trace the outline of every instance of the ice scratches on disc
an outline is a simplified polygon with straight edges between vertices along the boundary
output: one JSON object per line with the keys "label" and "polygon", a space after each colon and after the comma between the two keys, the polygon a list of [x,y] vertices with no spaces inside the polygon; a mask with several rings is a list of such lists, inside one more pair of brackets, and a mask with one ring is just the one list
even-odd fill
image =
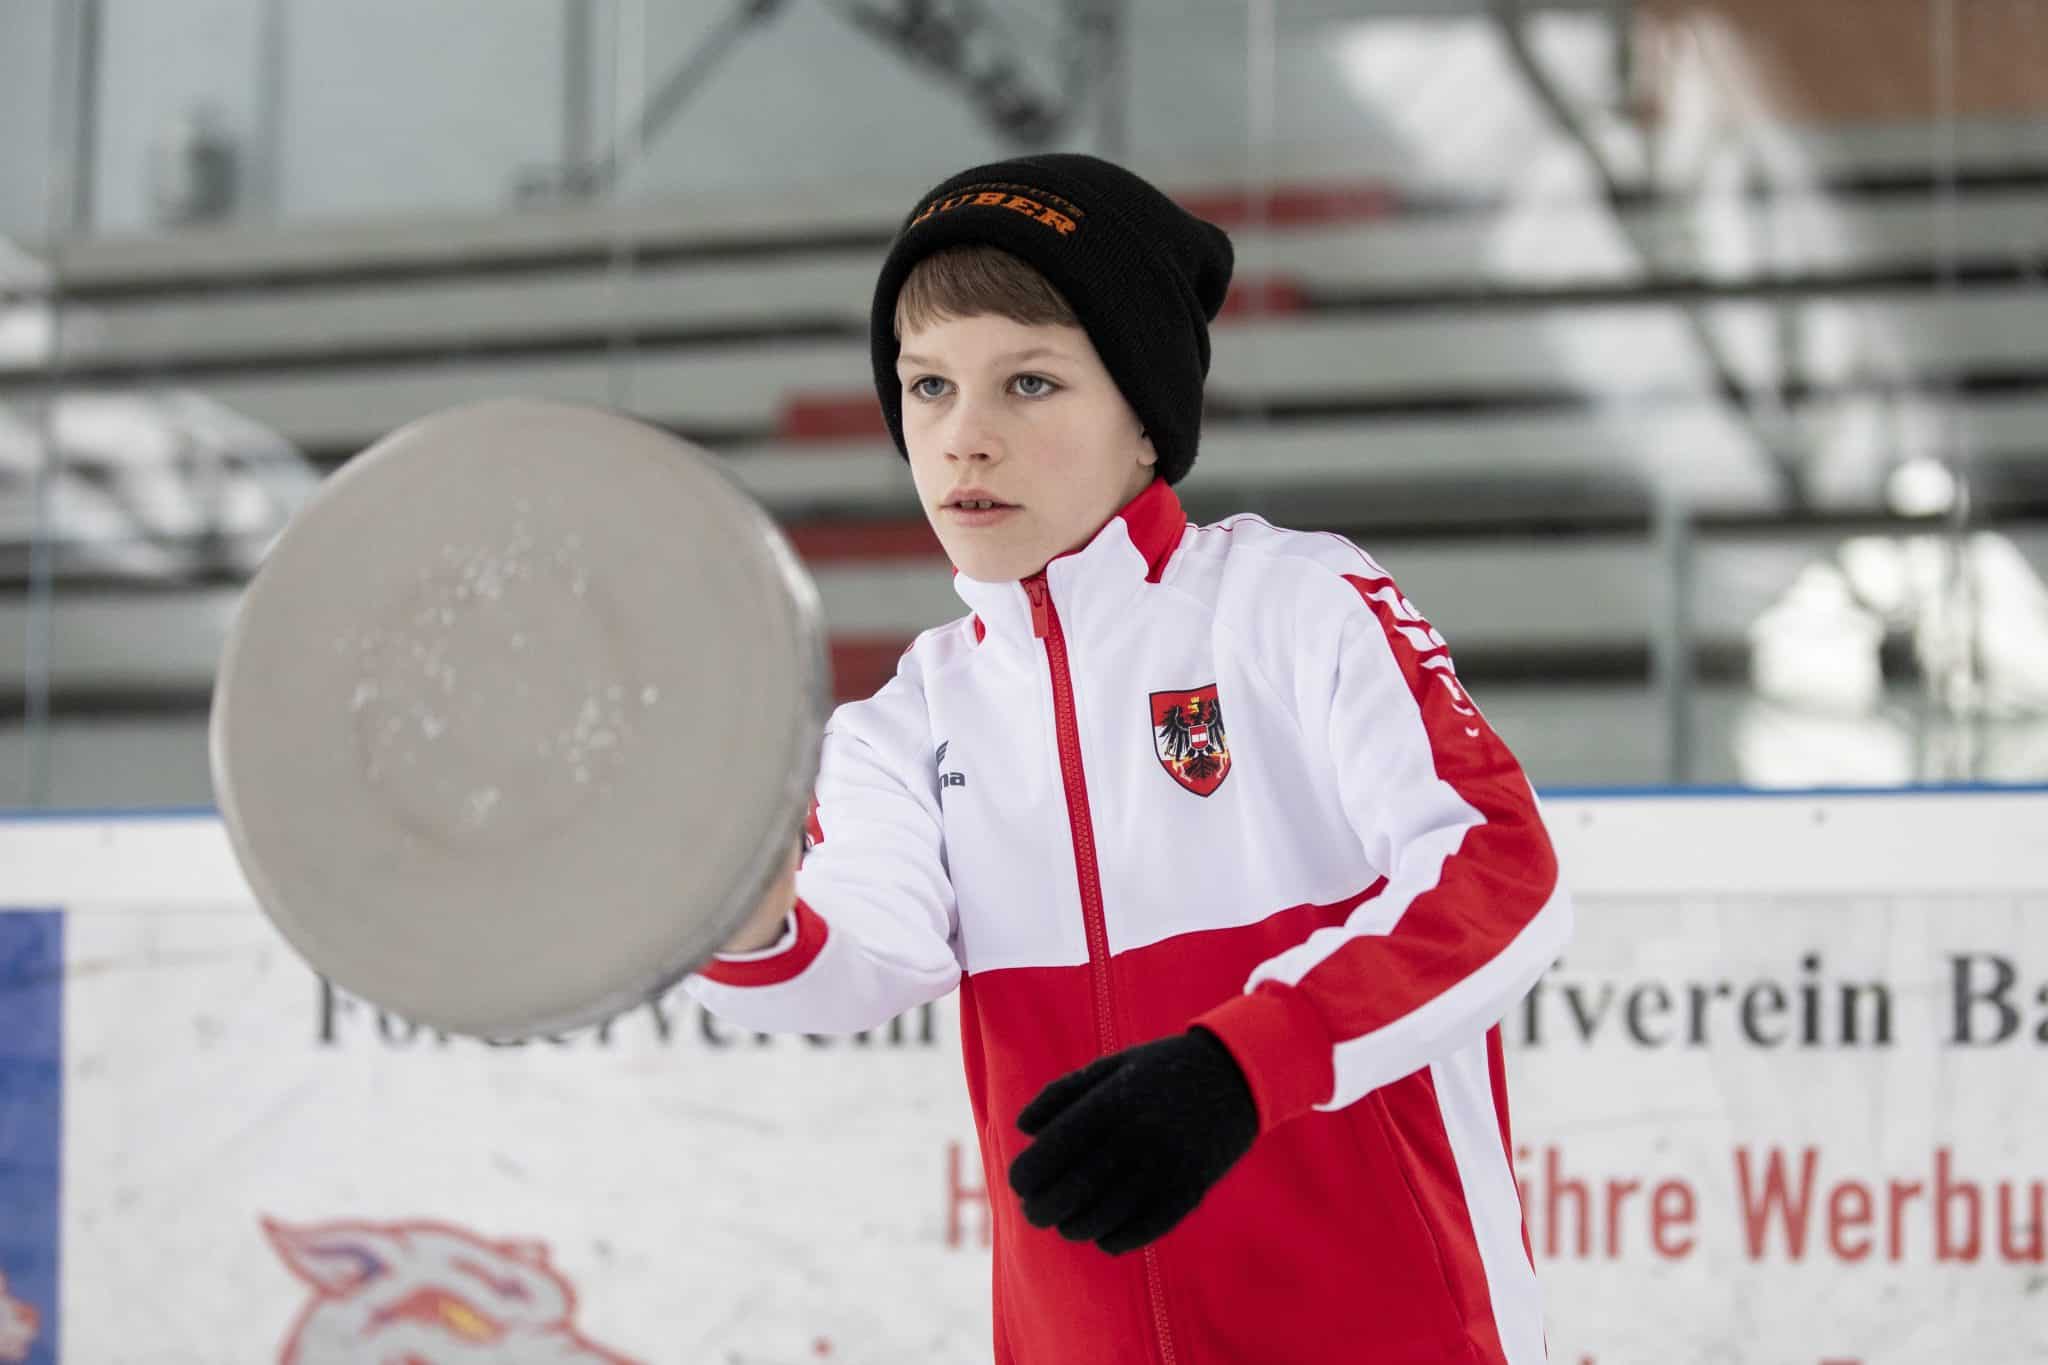
{"label": "ice scratches on disc", "polygon": [[335,637],[333,647],[353,671],[343,684],[363,774],[408,828],[439,841],[496,843],[530,837],[562,822],[589,800],[608,794],[635,741],[635,716],[660,700],[660,688],[649,679],[631,679],[583,555],[584,537],[576,531],[536,532],[525,518],[531,506],[524,502],[508,536],[498,544],[443,544],[435,561],[420,569],[399,602],[364,604],[375,614],[369,628]]}

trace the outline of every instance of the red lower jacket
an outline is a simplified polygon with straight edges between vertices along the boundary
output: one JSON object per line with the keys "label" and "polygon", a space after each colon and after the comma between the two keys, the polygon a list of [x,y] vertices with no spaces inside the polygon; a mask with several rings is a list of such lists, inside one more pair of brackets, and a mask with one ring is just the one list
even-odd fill
{"label": "red lower jacket", "polygon": [[[1530,784],[1457,680],[1445,643],[1372,559],[1342,537],[1285,531],[1248,516],[1194,528],[1166,483],[1156,482],[1082,547],[1023,582],[955,581],[974,614],[922,635],[880,693],[836,710],[824,741],[812,835],[784,941],[761,953],[718,959],[687,985],[705,1006],[749,1028],[820,1033],[863,1031],[958,987],[963,1055],[994,1214],[994,1357],[1003,1365],[1427,1362],[1518,1365],[1545,1360],[1542,1314],[1512,1163],[1498,1023],[1569,938],[1571,911]],[[1190,1217],[1144,1251],[1115,1258],[1024,1222],[1006,1168],[1027,1143],[1014,1118],[1046,1082],[1115,1050],[1201,1022],[1219,1034],[1245,1071],[1260,1112],[1261,1136]]]}

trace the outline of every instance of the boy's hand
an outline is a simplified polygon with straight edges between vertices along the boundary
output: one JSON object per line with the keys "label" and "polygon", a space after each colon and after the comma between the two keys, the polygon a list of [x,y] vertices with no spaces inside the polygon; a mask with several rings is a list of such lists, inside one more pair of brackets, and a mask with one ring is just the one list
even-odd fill
{"label": "boy's hand", "polygon": [[1182,1220],[1250,1147],[1258,1132],[1257,1109],[1242,1072],[1223,1042],[1202,1028],[1119,1051],[1050,1083],[1019,1115],[1017,1127],[1037,1140],[1013,1162],[1008,1176],[1032,1225],[1057,1228],[1070,1241],[1095,1241],[1107,1254],[1118,1255],[1153,1242]]}
{"label": "boy's hand", "polygon": [[729,954],[756,952],[771,946],[781,938],[786,920],[795,904],[795,879],[802,852],[801,845],[792,846],[780,873],[739,931],[717,951]]}

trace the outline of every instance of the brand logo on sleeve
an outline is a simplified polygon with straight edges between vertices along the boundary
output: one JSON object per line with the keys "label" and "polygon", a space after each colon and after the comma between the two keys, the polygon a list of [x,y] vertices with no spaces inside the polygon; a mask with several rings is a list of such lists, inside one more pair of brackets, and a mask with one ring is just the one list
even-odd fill
{"label": "brand logo on sleeve", "polygon": [[963,788],[966,784],[964,774],[958,771],[944,771],[944,764],[950,741],[939,744],[934,761],[940,770],[938,776],[941,798],[947,788]]}

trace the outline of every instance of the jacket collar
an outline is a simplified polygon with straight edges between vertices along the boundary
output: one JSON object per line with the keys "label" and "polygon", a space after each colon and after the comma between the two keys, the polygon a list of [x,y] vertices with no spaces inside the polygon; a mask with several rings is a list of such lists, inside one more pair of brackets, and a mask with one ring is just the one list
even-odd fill
{"label": "jacket collar", "polygon": [[[1116,608],[1143,585],[1158,582],[1175,550],[1180,546],[1188,522],[1172,486],[1157,477],[1106,522],[1085,544],[1052,559],[1043,570],[1065,635],[1083,633],[1116,620]],[[1030,644],[1034,634],[1030,602],[1019,580],[983,581],[955,573],[955,591],[974,612],[986,634]]]}

